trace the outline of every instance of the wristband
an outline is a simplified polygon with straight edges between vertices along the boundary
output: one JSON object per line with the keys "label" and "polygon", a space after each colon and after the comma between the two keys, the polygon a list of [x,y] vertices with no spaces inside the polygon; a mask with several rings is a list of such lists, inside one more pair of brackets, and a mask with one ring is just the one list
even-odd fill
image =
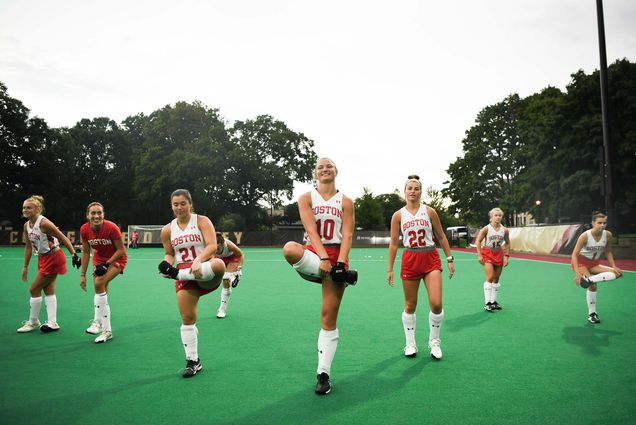
{"label": "wristband", "polygon": [[504,255],[504,257],[510,257],[510,255]]}
{"label": "wristband", "polygon": [[326,257],[328,258],[320,258],[320,261],[330,261],[330,258]]}

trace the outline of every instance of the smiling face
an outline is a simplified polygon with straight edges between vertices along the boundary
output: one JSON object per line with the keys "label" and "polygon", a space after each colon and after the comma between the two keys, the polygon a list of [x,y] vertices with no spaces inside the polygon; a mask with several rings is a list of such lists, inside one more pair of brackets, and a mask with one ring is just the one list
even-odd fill
{"label": "smiling face", "polygon": [[327,158],[321,158],[317,163],[315,169],[315,177],[318,182],[330,182],[334,180],[337,175],[337,169],[334,162]]}
{"label": "smiling face", "polygon": [[87,213],[87,218],[91,226],[95,228],[99,227],[103,224],[104,220],[104,208],[100,205],[94,204],[89,207]]}
{"label": "smiling face", "polygon": [[23,204],[22,211],[23,217],[29,220],[35,219],[40,213],[40,209],[38,205],[37,206],[35,202],[29,200],[25,200]]}
{"label": "smiling face", "polygon": [[190,217],[192,205],[188,198],[184,195],[174,195],[171,200],[171,204],[174,215],[179,219],[185,219]]}

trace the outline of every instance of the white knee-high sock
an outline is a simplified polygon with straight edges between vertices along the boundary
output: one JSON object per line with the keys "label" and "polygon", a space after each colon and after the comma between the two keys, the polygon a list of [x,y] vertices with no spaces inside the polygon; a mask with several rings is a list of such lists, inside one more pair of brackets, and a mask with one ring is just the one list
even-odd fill
{"label": "white knee-high sock", "polygon": [[107,297],[107,293],[101,293],[95,295],[95,308],[99,313],[98,317],[102,327],[102,332],[111,331],[110,324],[110,314]]}
{"label": "white knee-high sock", "polygon": [[324,373],[330,374],[330,370],[333,359],[335,355],[339,339],[339,334],[338,329],[329,331],[327,330],[321,329],[319,334],[318,343],[318,365],[317,374]]}
{"label": "white knee-high sock", "polygon": [[195,323],[191,325],[181,325],[180,331],[181,333],[181,339],[184,346],[187,361],[188,360],[198,360],[198,330]]}
{"label": "white knee-high sock", "polygon": [[485,281],[484,284],[484,294],[485,304],[490,303],[491,301],[492,283],[487,281]]}
{"label": "white knee-high sock", "polygon": [[181,269],[177,275],[177,279],[183,281],[191,280],[208,281],[214,279],[214,274],[212,270],[211,263],[208,261],[201,263],[201,268],[200,270],[201,274],[200,278],[195,277],[194,273],[191,272],[191,269]]}
{"label": "white knee-high sock", "polygon": [[98,301],[100,297],[98,294],[94,294],[94,318],[93,320],[97,322],[101,325],[102,313],[99,307],[98,306]]}
{"label": "white knee-high sock", "polygon": [[592,276],[588,278],[590,281],[595,283],[599,282],[615,280],[616,279],[616,275],[612,272],[604,272]]}
{"label": "white knee-high sock", "polygon": [[57,323],[57,316],[56,318],[57,310],[57,302],[56,295],[46,295],[44,299],[45,304],[47,312],[47,317],[48,321],[55,323]]}
{"label": "white knee-high sock", "polygon": [[498,293],[501,285],[498,283],[492,283],[491,300],[492,303],[496,302],[497,300]]}
{"label": "white knee-high sock", "polygon": [[102,320],[102,332],[112,332],[111,323],[111,312],[110,307],[108,303],[108,300],[106,298],[106,303],[104,306]]}
{"label": "white knee-high sock", "polygon": [[429,341],[436,339],[439,339],[440,334],[440,330],[444,317],[444,312],[443,309],[438,315],[429,310],[429,326],[430,328]]}
{"label": "white knee-high sock", "polygon": [[38,320],[42,302],[42,297],[31,297],[30,300],[30,313],[29,318],[31,323],[36,323]]}
{"label": "white knee-high sock", "polygon": [[231,296],[232,292],[231,288],[223,288],[221,292],[221,304],[220,308],[225,309],[227,308],[227,305]]}
{"label": "white knee-high sock", "polygon": [[415,338],[416,320],[416,313],[409,314],[404,311],[402,313],[402,321],[405,334],[406,342],[406,346],[411,345],[415,346],[416,344]]}
{"label": "white knee-high sock", "polygon": [[588,314],[596,313],[596,309],[597,293],[596,291],[591,291],[587,290],[586,293],[586,297],[588,308]]}

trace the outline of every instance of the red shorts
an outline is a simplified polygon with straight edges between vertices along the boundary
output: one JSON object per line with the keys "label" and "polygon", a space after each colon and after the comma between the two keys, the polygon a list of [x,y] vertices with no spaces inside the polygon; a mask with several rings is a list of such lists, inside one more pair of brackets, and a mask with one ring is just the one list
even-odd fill
{"label": "red shorts", "polygon": [[220,259],[227,265],[230,263],[237,263],[239,262],[241,257],[233,254],[232,255],[225,257],[216,257]]}
{"label": "red shorts", "polygon": [[[208,294],[212,292],[218,288],[211,289],[207,289],[203,288],[199,285],[197,281],[185,281],[175,280],[175,292],[179,292],[181,290],[194,290],[198,291],[200,296]],[[190,268],[191,264],[189,263],[183,263],[181,264],[177,264],[177,268],[181,270],[181,269],[185,269]]]}
{"label": "red shorts", "polygon": [[401,273],[401,279],[406,280],[417,280],[422,279],[430,272],[436,270],[442,271],[441,260],[437,250],[417,252],[404,249],[402,254]]}
{"label": "red shorts", "polygon": [[481,252],[485,263],[490,263],[498,267],[503,267],[504,254],[502,250],[492,250],[486,247],[482,247]]}
{"label": "red shorts", "polygon": [[[120,270],[120,274],[123,274],[124,269],[127,263],[127,260],[122,260],[121,258],[111,264],[116,267]],[[108,259],[103,259],[95,257],[93,257],[93,265],[94,267],[100,264],[106,263]]]}
{"label": "red shorts", "polygon": [[[586,257],[579,255],[577,258],[579,267],[584,267],[588,269],[599,265],[601,261],[597,260],[591,260]],[[571,268],[574,269],[574,266],[571,261]]]}
{"label": "red shorts", "polygon": [[45,276],[52,276],[60,274],[61,275],[66,274],[67,270],[66,263],[66,257],[61,249],[59,249],[52,253],[45,255],[38,255],[38,274]]}
{"label": "red shorts", "polygon": [[[330,264],[334,267],[337,263],[340,252],[340,245],[336,246],[326,246],[324,247],[327,253],[330,260]],[[306,245],[305,248],[310,251],[317,254],[313,246],[309,245]],[[348,257],[345,261],[345,269],[348,270]]]}

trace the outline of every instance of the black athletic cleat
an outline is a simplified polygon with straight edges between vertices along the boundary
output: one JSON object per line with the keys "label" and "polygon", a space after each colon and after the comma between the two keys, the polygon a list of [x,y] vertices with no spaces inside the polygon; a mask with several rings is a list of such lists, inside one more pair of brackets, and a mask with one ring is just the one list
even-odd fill
{"label": "black athletic cleat", "polygon": [[601,322],[596,313],[590,313],[588,317],[588,321],[593,324],[600,324]]}
{"label": "black athletic cleat", "polygon": [[315,390],[315,393],[319,395],[324,395],[328,394],[331,390],[331,386],[329,376],[328,374],[323,372],[318,375],[317,376],[317,382]]}
{"label": "black athletic cleat", "polygon": [[158,268],[160,272],[160,273],[173,279],[177,279],[178,274],[179,270],[175,266],[174,268],[171,264],[164,260],[159,264]]}
{"label": "black athletic cleat", "polygon": [[583,276],[581,276],[579,283],[580,287],[586,289],[594,282],[590,281],[589,277]]}
{"label": "black athletic cleat", "polygon": [[192,360],[187,360],[187,363],[182,375],[185,378],[189,378],[195,375],[200,371],[202,370],[202,365],[199,358],[196,361]]}
{"label": "black athletic cleat", "polygon": [[502,308],[496,301],[492,303],[491,302],[491,306],[492,310],[502,310]]}
{"label": "black athletic cleat", "polygon": [[489,312],[493,312],[493,309],[492,304],[493,303],[489,302],[485,304],[484,309],[485,311]]}

